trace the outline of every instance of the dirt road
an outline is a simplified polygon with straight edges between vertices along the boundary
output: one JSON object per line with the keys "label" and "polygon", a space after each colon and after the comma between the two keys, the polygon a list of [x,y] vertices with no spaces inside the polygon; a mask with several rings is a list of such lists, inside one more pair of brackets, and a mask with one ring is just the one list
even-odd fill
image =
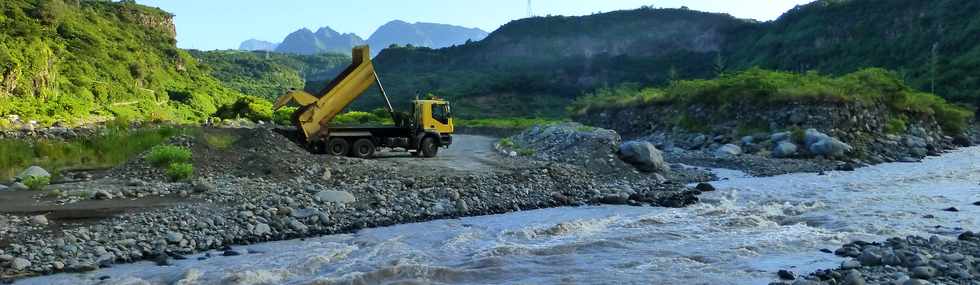
{"label": "dirt road", "polygon": [[438,156],[431,158],[422,158],[414,157],[405,152],[379,152],[376,159],[384,161],[392,161],[407,170],[450,170],[457,173],[479,174],[512,170],[509,164],[502,161],[503,157],[494,150],[494,145],[499,139],[484,136],[468,135],[454,135],[454,142],[450,147],[440,149]]}

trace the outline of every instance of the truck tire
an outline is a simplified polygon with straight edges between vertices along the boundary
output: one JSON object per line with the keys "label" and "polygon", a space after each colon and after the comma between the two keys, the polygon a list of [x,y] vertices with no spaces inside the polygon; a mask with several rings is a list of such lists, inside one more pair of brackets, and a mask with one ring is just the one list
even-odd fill
{"label": "truck tire", "polygon": [[350,150],[350,145],[348,141],[342,138],[331,138],[327,144],[327,148],[326,150],[329,155],[338,156],[343,156],[347,154]]}
{"label": "truck tire", "polygon": [[359,158],[369,158],[373,156],[375,151],[375,146],[372,140],[366,138],[362,138],[355,141],[351,150],[351,156]]}
{"label": "truck tire", "polygon": [[420,145],[420,150],[422,153],[423,157],[429,158],[437,156],[438,152],[438,146],[435,141],[434,137],[425,137],[422,141]]}

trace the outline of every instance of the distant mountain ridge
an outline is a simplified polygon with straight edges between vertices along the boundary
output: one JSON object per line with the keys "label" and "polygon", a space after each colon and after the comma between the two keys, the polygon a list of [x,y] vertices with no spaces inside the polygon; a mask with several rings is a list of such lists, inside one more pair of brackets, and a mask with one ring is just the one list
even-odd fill
{"label": "distant mountain ridge", "polygon": [[239,50],[248,51],[273,51],[277,48],[279,44],[255,39],[250,39],[240,44]]}
{"label": "distant mountain ridge", "polygon": [[393,45],[408,45],[435,48],[442,48],[466,43],[468,41],[480,41],[490,34],[480,29],[443,24],[431,23],[412,23],[396,20],[382,25],[366,40],[353,33],[340,33],[328,27],[322,27],[315,32],[306,28],[298,30],[286,36],[282,43],[278,44],[253,39],[244,42],[240,45],[239,50],[253,51],[262,50],[304,55],[310,55],[322,53],[348,53],[352,47],[366,43],[372,46],[372,52],[376,55],[383,49]]}

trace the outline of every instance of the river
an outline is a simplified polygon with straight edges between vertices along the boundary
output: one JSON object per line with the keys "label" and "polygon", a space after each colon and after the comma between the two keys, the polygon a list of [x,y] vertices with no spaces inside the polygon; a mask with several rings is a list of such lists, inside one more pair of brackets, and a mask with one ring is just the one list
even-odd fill
{"label": "river", "polygon": [[[757,178],[722,169],[716,172],[725,179],[712,183],[720,190],[703,195],[701,204],[681,209],[617,206],[603,206],[549,209],[367,229],[355,233],[245,246],[252,254],[198,260],[199,254],[163,267],[148,262],[121,265],[84,274],[64,274],[21,280],[15,284],[256,284],[690,284],[765,284],[776,280],[775,271],[785,269],[800,273],[839,266],[842,259],[819,249],[833,249],[853,239],[877,241],[896,236],[916,235],[952,238],[964,230],[980,230],[980,207],[971,205],[980,199],[980,148],[966,148],[919,163],[878,165],[851,172],[831,172],[826,175],[796,174]],[[943,211],[955,206],[960,212]]]}

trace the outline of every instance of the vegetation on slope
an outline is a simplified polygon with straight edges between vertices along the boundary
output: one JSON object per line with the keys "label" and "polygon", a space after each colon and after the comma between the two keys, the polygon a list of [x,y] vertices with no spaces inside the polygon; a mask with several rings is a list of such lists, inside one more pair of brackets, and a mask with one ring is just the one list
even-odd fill
{"label": "vegetation on slope", "polygon": [[27,167],[37,165],[50,171],[57,176],[60,171],[67,169],[87,169],[111,167],[122,163],[156,145],[160,144],[168,138],[179,133],[177,129],[167,127],[136,130],[130,130],[127,123],[113,123],[100,135],[72,141],[52,140],[14,140],[8,139],[0,140],[0,181],[8,180]]}
{"label": "vegetation on slope", "polygon": [[842,76],[871,66],[893,70],[911,86],[957,102],[979,105],[980,92],[980,38],[980,2],[969,0],[947,0],[927,1],[821,0],[794,9],[773,22],[762,23],[737,19],[730,16],[679,9],[641,9],[574,17],[536,17],[508,23],[482,41],[440,50],[410,47],[387,49],[376,59],[379,72],[397,101],[407,100],[417,91],[430,92],[456,101],[462,117],[471,112],[493,116],[561,116],[560,112],[544,112],[540,110],[558,110],[579,96],[597,89],[631,82],[646,86],[666,86],[673,80],[713,78],[720,74],[755,67],[804,73],[810,71]]}
{"label": "vegetation on slope", "polygon": [[63,122],[72,123],[96,117],[119,116],[179,121],[194,121],[210,116],[220,106],[233,100],[239,93],[223,87],[205,72],[189,54],[175,47],[175,33],[170,14],[160,10],[139,5],[134,2],[39,0],[7,0],[0,2],[0,83],[0,116],[15,115],[44,123]]}
{"label": "vegetation on slope", "polygon": [[934,115],[946,132],[953,134],[962,133],[973,114],[968,109],[954,105],[935,95],[917,91],[905,84],[896,73],[876,68],[866,69],[838,77],[830,77],[811,72],[801,74],[786,72],[771,71],[754,68],[746,71],[726,74],[716,79],[676,81],[663,89],[641,88],[637,85],[629,84],[613,88],[601,89],[590,95],[579,98],[570,107],[570,111],[578,115],[601,110],[659,104],[698,104],[712,106],[747,104],[760,105],[794,103],[884,103],[893,111],[899,114],[923,114]]}
{"label": "vegetation on slope", "polygon": [[[304,89],[309,85],[312,89],[321,88],[325,82],[340,73],[351,61],[349,54],[332,54],[300,55],[266,52],[232,51],[191,51],[192,55],[202,63],[213,76],[226,86],[244,94],[272,100],[284,94],[288,89]],[[306,89],[312,92],[320,91]]]}
{"label": "vegetation on slope", "polygon": [[820,0],[787,12],[776,21],[752,26],[730,32],[739,36],[725,46],[724,54],[730,66],[737,68],[759,67],[800,72],[814,70],[831,74],[844,74],[868,67],[878,67],[894,70],[913,87],[934,93],[955,101],[980,105],[980,73],[975,72],[980,68],[980,32],[980,2],[971,0],[941,0],[929,1],[907,0],[880,1],[866,0]]}

